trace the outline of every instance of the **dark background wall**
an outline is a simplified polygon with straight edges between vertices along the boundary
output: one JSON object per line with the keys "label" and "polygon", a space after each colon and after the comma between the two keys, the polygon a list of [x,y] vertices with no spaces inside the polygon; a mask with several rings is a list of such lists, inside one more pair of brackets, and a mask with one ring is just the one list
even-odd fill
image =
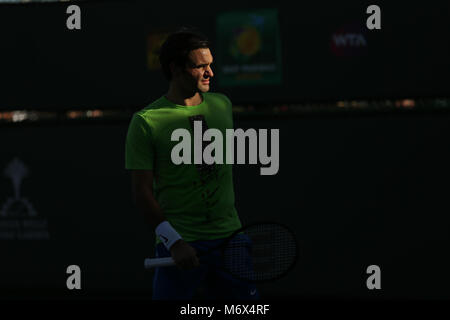
{"label": "dark background wall", "polygon": [[[378,1],[382,15],[382,30],[370,31],[366,28],[366,8],[371,2],[359,1],[341,2],[321,1],[273,3],[264,1],[256,3],[228,2],[214,5],[208,2],[182,3],[175,9],[170,2],[138,1],[96,1],[80,4],[82,15],[82,30],[70,32],[66,27],[66,5],[59,4],[18,6],[14,5],[2,6],[0,12],[0,67],[2,71],[0,108],[87,108],[93,105],[107,107],[140,106],[158,98],[167,85],[160,72],[148,70],[146,66],[147,36],[153,32],[174,30],[183,25],[193,25],[203,31],[213,42],[213,52],[217,45],[216,18],[220,13],[264,8],[277,8],[279,18],[283,65],[283,83],[275,86],[223,88],[213,84],[213,89],[224,92],[236,103],[247,102],[267,102],[271,103],[364,98],[393,97],[443,96],[449,95],[448,74],[450,68],[449,3],[442,1],[427,5],[420,3],[403,4],[390,1]],[[362,49],[346,48],[354,52],[349,56],[336,56],[331,49],[332,36],[344,29],[340,34],[356,34],[363,37],[368,45]]]}

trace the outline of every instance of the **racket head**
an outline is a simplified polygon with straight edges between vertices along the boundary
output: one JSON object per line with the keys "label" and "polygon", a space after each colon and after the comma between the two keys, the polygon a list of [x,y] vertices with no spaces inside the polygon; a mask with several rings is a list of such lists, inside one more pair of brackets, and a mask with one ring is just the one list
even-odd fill
{"label": "racket head", "polygon": [[221,248],[222,252],[224,268],[228,272],[235,278],[254,283],[270,282],[281,278],[291,271],[295,266],[297,262],[299,254],[298,242],[294,233],[288,226],[277,222],[268,221],[266,222],[260,222],[247,225],[236,231],[224,242]]}

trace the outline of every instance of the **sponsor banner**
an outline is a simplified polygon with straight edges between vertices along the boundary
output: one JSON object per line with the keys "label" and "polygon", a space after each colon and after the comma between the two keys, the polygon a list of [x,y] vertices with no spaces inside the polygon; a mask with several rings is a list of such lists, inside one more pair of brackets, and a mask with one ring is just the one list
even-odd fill
{"label": "sponsor banner", "polygon": [[148,35],[147,40],[147,66],[149,70],[154,71],[161,69],[161,66],[159,60],[159,51],[162,45],[169,35],[169,32],[153,32]]}
{"label": "sponsor banner", "polygon": [[279,32],[278,15],[278,11],[270,9],[245,12],[236,12],[224,13],[219,16],[217,20],[217,54],[219,78],[219,85],[224,86],[253,85],[274,85],[281,84],[282,78],[281,44]]}
{"label": "sponsor banner", "polygon": [[7,195],[6,201],[0,204],[0,240],[49,240],[48,223],[47,219],[39,217],[31,201],[21,195],[21,186],[23,181],[29,174],[29,169],[19,158],[14,158],[6,167],[3,172],[5,178],[9,178],[12,183],[13,194]]}

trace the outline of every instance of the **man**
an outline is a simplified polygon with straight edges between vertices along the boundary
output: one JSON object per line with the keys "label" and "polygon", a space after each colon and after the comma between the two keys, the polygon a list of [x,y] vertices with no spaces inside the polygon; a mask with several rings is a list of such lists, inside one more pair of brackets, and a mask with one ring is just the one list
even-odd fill
{"label": "man", "polygon": [[172,132],[181,127],[193,133],[194,121],[201,121],[203,130],[210,128],[219,129],[225,136],[225,130],[233,128],[231,101],[223,94],[209,93],[210,82],[214,75],[211,67],[213,60],[208,41],[205,37],[192,31],[184,29],[168,37],[161,49],[160,60],[163,71],[170,83],[168,93],[133,115],[128,131],[126,142],[126,168],[131,170],[133,191],[135,202],[157,235],[156,256],[161,257],[171,256],[178,267],[156,268],[153,286],[153,299],[189,299],[195,297],[198,289],[205,287],[207,297],[219,298],[255,299],[259,296],[253,285],[232,278],[220,269],[213,254],[201,257],[200,253],[215,247],[225,238],[241,227],[240,221],[234,205],[234,195],[231,165],[225,164],[185,164],[175,165],[171,159],[172,148],[179,142],[170,140]]}

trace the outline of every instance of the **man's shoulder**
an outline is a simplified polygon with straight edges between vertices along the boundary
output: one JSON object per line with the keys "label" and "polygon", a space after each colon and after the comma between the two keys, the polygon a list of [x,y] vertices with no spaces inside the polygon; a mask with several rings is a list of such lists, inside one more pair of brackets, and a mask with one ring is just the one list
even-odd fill
{"label": "man's shoulder", "polygon": [[145,119],[146,118],[155,113],[155,111],[169,107],[170,107],[166,102],[165,104],[166,101],[163,96],[154,101],[146,105],[146,106],[139,110],[133,114],[141,117]]}
{"label": "man's shoulder", "polygon": [[141,110],[143,112],[155,110],[167,107],[171,106],[170,105],[163,95],[161,97],[153,101],[146,106]]}

